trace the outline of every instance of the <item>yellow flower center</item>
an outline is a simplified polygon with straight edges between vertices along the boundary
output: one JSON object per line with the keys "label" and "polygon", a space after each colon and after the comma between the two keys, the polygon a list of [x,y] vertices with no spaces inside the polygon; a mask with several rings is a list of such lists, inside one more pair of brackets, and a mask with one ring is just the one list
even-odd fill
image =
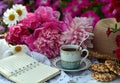
{"label": "yellow flower center", "polygon": [[14,14],[10,14],[9,16],[9,20],[13,21],[15,19],[15,15]]}
{"label": "yellow flower center", "polygon": [[16,46],[15,49],[16,52],[20,52],[22,49],[22,47],[20,46]]}
{"label": "yellow flower center", "polygon": [[22,14],[22,11],[19,9],[17,10],[16,11],[19,16],[23,15]]}

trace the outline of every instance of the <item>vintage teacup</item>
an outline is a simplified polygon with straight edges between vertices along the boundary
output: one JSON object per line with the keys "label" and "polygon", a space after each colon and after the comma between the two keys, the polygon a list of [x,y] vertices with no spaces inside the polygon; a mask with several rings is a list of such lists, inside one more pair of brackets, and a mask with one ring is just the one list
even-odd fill
{"label": "vintage teacup", "polygon": [[[82,49],[82,48],[81,46],[79,50],[77,50],[79,46],[77,45],[64,45],[60,47],[60,51],[61,61],[61,66],[66,69],[72,69],[70,70],[80,68],[81,63],[87,58],[89,53],[87,49]],[[86,51],[86,55],[83,57],[85,58],[81,57],[81,56],[84,51]]]}

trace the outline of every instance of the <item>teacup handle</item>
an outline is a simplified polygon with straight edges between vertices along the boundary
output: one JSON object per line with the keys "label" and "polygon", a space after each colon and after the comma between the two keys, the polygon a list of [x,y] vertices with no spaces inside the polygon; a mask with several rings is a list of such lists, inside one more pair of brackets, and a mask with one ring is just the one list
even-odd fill
{"label": "teacup handle", "polygon": [[84,57],[80,62],[80,64],[88,57],[89,53],[90,52],[86,49],[82,49],[82,54],[85,50],[86,51],[86,55]]}

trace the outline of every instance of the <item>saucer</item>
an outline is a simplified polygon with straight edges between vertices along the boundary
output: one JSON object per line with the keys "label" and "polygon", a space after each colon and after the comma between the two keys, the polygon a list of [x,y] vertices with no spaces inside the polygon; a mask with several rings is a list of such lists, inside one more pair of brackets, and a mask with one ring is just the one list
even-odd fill
{"label": "saucer", "polygon": [[78,69],[71,70],[62,68],[61,64],[61,60],[60,57],[58,57],[56,58],[51,61],[53,66],[60,69],[61,70],[69,72],[76,72],[84,70],[89,68],[91,64],[91,61],[88,59],[86,59],[83,61]]}

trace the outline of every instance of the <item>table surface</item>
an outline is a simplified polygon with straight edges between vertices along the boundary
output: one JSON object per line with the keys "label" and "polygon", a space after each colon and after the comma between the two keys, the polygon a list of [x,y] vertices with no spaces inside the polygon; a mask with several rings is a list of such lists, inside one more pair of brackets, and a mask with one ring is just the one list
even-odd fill
{"label": "table surface", "polygon": [[[45,83],[82,83],[80,82],[85,83],[119,83],[120,82],[120,78],[117,79],[111,82],[100,82],[96,80],[91,77],[91,71],[89,70],[85,70],[85,71],[70,73],[61,71],[61,74],[59,75],[47,82]],[[5,78],[1,75],[0,76],[0,83],[14,83]]]}
{"label": "table surface", "polygon": [[[88,69],[81,71],[72,73],[68,72],[61,71],[61,74],[51,79],[47,82],[45,83],[120,83],[120,78],[119,76],[116,80],[109,82],[100,82],[96,80],[91,77],[91,73],[92,73],[90,69]],[[44,64],[50,65],[50,60],[46,57],[45,56],[45,55],[38,53],[34,52],[30,52],[29,55],[38,61],[43,63]],[[10,81],[1,75],[0,76],[0,83],[14,83]],[[0,45],[1,47],[2,45],[4,49],[5,46],[3,46],[3,42],[4,43],[6,42],[4,40],[0,40]],[[99,62],[95,59],[91,60],[92,64],[93,63]]]}
{"label": "table surface", "polygon": [[[70,73],[72,72],[67,72],[61,71],[61,74],[53,78],[46,82],[47,83],[82,83],[80,82],[85,83],[119,83],[120,82],[120,78],[119,76],[116,80],[109,82],[102,82],[98,81],[91,77],[91,73],[92,73],[90,69],[87,69],[82,71],[76,72],[74,72]],[[14,83],[10,81],[1,75],[0,76],[0,83]],[[48,59],[43,58],[45,59],[42,61],[42,63],[49,64]],[[31,56],[35,58],[36,57],[38,60],[38,57],[41,58],[41,57],[37,56]],[[95,62],[97,61],[92,61]]]}

